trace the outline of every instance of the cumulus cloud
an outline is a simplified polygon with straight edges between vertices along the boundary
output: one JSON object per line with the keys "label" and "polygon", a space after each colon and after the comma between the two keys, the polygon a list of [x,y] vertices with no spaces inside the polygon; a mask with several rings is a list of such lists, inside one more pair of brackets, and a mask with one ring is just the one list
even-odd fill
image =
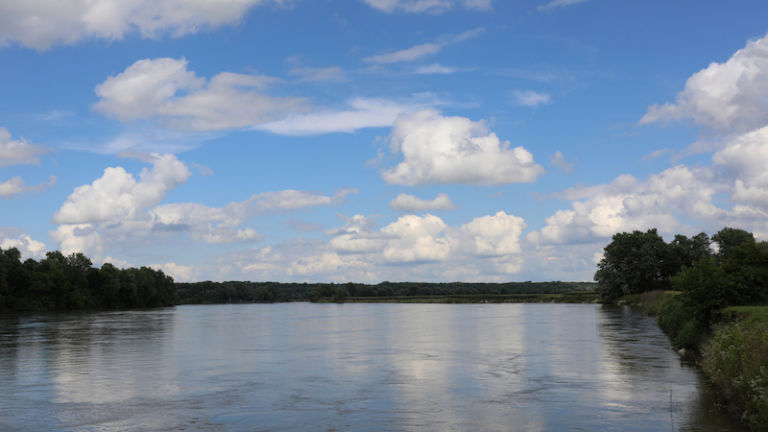
{"label": "cumulus cloud", "polygon": [[50,176],[48,182],[35,185],[27,185],[21,177],[16,176],[4,182],[0,181],[0,197],[7,198],[30,192],[38,192],[43,190],[48,187],[52,186],[57,182],[57,178],[54,176]]}
{"label": "cumulus cloud", "polygon": [[351,133],[360,129],[376,127],[388,127],[392,125],[398,116],[404,113],[414,112],[424,108],[428,101],[421,101],[399,102],[385,99],[357,98],[347,102],[349,109],[335,110],[320,110],[310,113],[289,115],[283,119],[255,126],[254,129],[266,131],[280,135],[292,135],[296,136],[317,135],[331,133]]}
{"label": "cumulus cloud", "polygon": [[391,236],[382,252],[383,258],[390,262],[408,262],[437,261],[446,259],[455,245],[453,239],[445,236],[444,232],[447,226],[439,217],[428,214],[423,216],[410,215],[402,216],[396,221],[383,228],[382,232]]}
{"label": "cumulus cloud", "polygon": [[478,217],[459,227],[450,227],[440,218],[432,214],[420,215],[404,215],[379,230],[373,230],[369,220],[361,215],[357,215],[349,221],[343,229],[335,233],[329,245],[339,252],[374,253],[380,256],[376,259],[391,263],[416,262],[447,262],[472,257],[481,258],[518,257],[522,252],[520,241],[521,234],[526,225],[522,218],[502,212],[491,215]]}
{"label": "cumulus cloud", "polygon": [[456,280],[479,281],[505,281],[522,271],[525,260],[521,234],[526,225],[522,218],[503,212],[476,218],[462,225],[451,226],[435,215],[405,215],[378,229],[372,217],[357,215],[347,218],[341,227],[326,231],[329,241],[320,239],[308,240],[298,238],[259,248],[236,251],[220,257],[218,261],[200,270],[201,277],[235,279],[295,281],[378,282],[385,280],[412,280],[435,281]]}
{"label": "cumulus cloud", "polygon": [[414,212],[432,210],[448,210],[456,208],[447,195],[441,192],[433,200],[424,200],[408,194],[398,194],[398,196],[390,202],[390,207],[396,210],[408,212]]}
{"label": "cumulus cloud", "polygon": [[443,50],[447,46],[458,43],[477,36],[481,34],[484,30],[480,28],[472,30],[453,36],[447,36],[439,38],[432,42],[420,44],[406,49],[384,53],[364,58],[363,61],[374,64],[387,64],[416,61],[428,56],[436,54]]}
{"label": "cumulus cloud", "polygon": [[515,90],[513,93],[516,103],[521,106],[532,107],[536,107],[540,105],[547,104],[551,102],[551,96],[546,93],[537,92],[530,90]]}
{"label": "cumulus cloud", "polygon": [[527,226],[522,218],[500,211],[493,215],[482,216],[474,219],[460,228],[458,238],[465,240],[461,244],[467,246],[475,255],[496,257],[522,254],[520,239],[522,232]]}
{"label": "cumulus cloud", "polygon": [[144,38],[155,38],[167,35],[176,37],[239,22],[251,7],[262,4],[289,5],[291,0],[198,0],[194,1],[180,0],[70,0],[65,2],[41,0],[26,0],[0,2],[0,45],[7,45],[14,42],[33,49],[44,50],[56,44],[72,44],[84,39],[94,38],[112,40],[118,40],[135,33]]}
{"label": "cumulus cloud", "polygon": [[3,249],[17,248],[21,253],[23,257],[32,258],[41,258],[46,251],[46,245],[42,242],[37,241],[31,238],[29,235],[21,234],[14,238],[7,237],[3,238],[0,238],[0,248]]}
{"label": "cumulus cloud", "polygon": [[54,215],[54,222],[61,224],[78,224],[107,221],[114,219],[133,218],[143,210],[160,202],[170,190],[185,182],[191,174],[188,168],[173,155],[154,155],[151,169],[143,169],[139,175],[139,181],[121,167],[110,167],[104,170],[104,175],[90,184],[77,187]]}
{"label": "cumulus cloud", "polygon": [[492,9],[492,0],[363,0],[365,3],[374,8],[389,13],[395,12],[418,13],[439,14],[451,9],[459,7],[469,10],[482,11],[486,11]]}
{"label": "cumulus cloud", "polygon": [[712,171],[705,168],[695,169],[680,165],[652,176],[644,183],[629,175],[622,175],[609,184],[583,188],[571,188],[563,194],[563,198],[575,200],[571,209],[558,211],[546,220],[546,225],[539,231],[529,233],[529,240],[535,243],[554,244],[585,243],[610,238],[614,233],[655,227],[664,233],[674,233],[686,230],[680,219],[689,218],[700,221],[717,221],[726,213],[713,203],[713,196],[717,192]]}
{"label": "cumulus cloud", "polygon": [[766,168],[768,164],[768,125],[760,129],[735,137],[722,149],[713,155],[713,162],[716,166],[721,167],[725,170],[729,180],[733,182],[732,200],[737,202],[756,205],[764,210],[768,208],[768,172]]}
{"label": "cumulus cloud", "polygon": [[569,6],[585,2],[586,0],[553,0],[538,7],[537,10],[541,12],[548,12],[552,10]]}
{"label": "cumulus cloud", "polygon": [[222,72],[207,80],[187,69],[187,59],[158,58],[139,60],[117,75],[110,77],[96,87],[96,93],[101,99],[93,106],[97,111],[126,122],[141,119],[157,119],[166,125],[184,130],[199,131],[219,130],[244,127],[273,121],[290,113],[305,110],[304,100],[295,98],[283,98],[268,96],[263,91],[276,80],[268,76]]}
{"label": "cumulus cloud", "polygon": [[234,201],[222,207],[213,207],[194,202],[172,203],[161,203],[169,191],[184,183],[190,175],[188,167],[174,156],[154,154],[150,161],[153,167],[143,169],[137,178],[120,167],[106,168],[102,176],[89,184],[77,187],[54,215],[54,222],[60,225],[50,234],[64,253],[84,252],[97,259],[114,248],[157,243],[174,237],[183,236],[210,244],[249,243],[261,240],[264,236],[247,224],[259,215],[294,211],[305,208],[334,205],[342,201],[351,194],[357,193],[357,189],[341,189],[329,196],[306,191],[288,190],[257,193],[243,201]]}
{"label": "cumulus cloud", "polygon": [[23,164],[40,164],[39,156],[46,152],[43,148],[31,144],[22,138],[18,140],[13,140],[10,131],[6,128],[0,126],[0,167]]}
{"label": "cumulus cloud", "polygon": [[522,147],[510,148],[510,142],[503,142],[493,133],[489,132],[483,122],[475,122],[463,117],[447,117],[434,110],[424,110],[414,114],[397,118],[389,138],[393,153],[403,153],[403,161],[396,166],[383,172],[382,176],[388,183],[411,186],[432,183],[504,184],[509,183],[532,182],[543,172],[543,168],[534,162],[532,154]]}
{"label": "cumulus cloud", "polygon": [[684,90],[677,95],[676,102],[659,105],[651,105],[639,124],[648,124],[653,122],[691,119],[696,123],[716,130],[727,131],[745,132],[764,126],[768,117],[768,100],[765,96],[768,92],[768,35],[760,39],[748,42],[746,46],[735,53],[724,63],[713,62],[706,68],[694,74],[687,80]]}

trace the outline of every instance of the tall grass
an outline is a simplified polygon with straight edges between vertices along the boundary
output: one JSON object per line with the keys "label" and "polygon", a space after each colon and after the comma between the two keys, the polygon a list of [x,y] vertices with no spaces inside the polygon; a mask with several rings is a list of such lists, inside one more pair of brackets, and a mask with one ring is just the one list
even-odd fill
{"label": "tall grass", "polygon": [[768,307],[736,307],[726,309],[725,314],[730,314],[732,320],[715,328],[712,338],[703,345],[701,365],[704,372],[719,391],[721,399],[725,402],[724,406],[752,429],[759,431],[768,431]]}

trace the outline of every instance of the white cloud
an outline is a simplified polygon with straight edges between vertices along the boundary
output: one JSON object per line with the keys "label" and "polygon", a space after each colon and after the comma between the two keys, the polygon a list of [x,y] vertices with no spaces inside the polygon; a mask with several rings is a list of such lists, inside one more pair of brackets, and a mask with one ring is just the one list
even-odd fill
{"label": "white cloud", "polygon": [[48,183],[42,183],[35,186],[25,184],[24,180],[20,176],[16,176],[4,182],[0,181],[0,197],[6,198],[30,192],[38,192],[43,190],[47,187],[53,186],[57,182],[57,178],[54,176],[50,176]]}
{"label": "white cloud", "polygon": [[520,91],[522,90],[515,90],[513,93],[515,100],[518,105],[529,107],[536,107],[540,105],[547,104],[551,102],[551,98],[550,94],[537,92],[530,90]]}
{"label": "white cloud", "polygon": [[357,189],[340,189],[331,196],[321,195],[305,191],[287,190],[255,194],[243,201],[232,202],[222,207],[211,207],[195,202],[161,204],[167,193],[185,182],[190,175],[188,167],[172,155],[152,155],[152,168],[142,170],[137,179],[121,167],[105,168],[104,175],[90,184],[77,187],[54,216],[54,221],[60,225],[50,234],[64,253],[83,252],[98,260],[105,253],[114,252],[114,248],[126,248],[163,242],[173,237],[184,236],[210,244],[249,243],[261,240],[263,236],[255,229],[245,225],[256,216],[268,213],[295,211],[304,208],[335,205],[353,193],[357,193]]}
{"label": "white cloud", "polygon": [[663,148],[654,151],[646,155],[641,158],[641,161],[647,161],[659,158],[667,154],[672,153],[672,150],[668,148]]}
{"label": "white cloud", "polygon": [[565,158],[560,151],[556,151],[555,154],[550,157],[550,164],[558,168],[564,172],[570,174],[572,173],[576,162],[568,162]]}
{"label": "white cloud", "polygon": [[406,49],[372,56],[364,58],[363,60],[370,63],[381,64],[387,64],[401,62],[411,62],[439,52],[443,49],[444,45],[437,43],[424,43]]}
{"label": "white cloud", "polygon": [[619,176],[613,183],[586,188],[571,188],[563,194],[564,198],[575,200],[571,209],[558,211],[546,220],[546,225],[539,231],[530,233],[528,237],[533,243],[548,244],[585,243],[610,238],[614,233],[639,229],[658,228],[661,233],[678,233],[688,230],[679,220],[688,219],[713,223],[722,218],[726,213],[713,203],[713,196],[717,191],[712,171],[705,168],[695,169],[680,165],[652,176],[644,183],[628,175]]}
{"label": "white cloud", "polygon": [[459,70],[458,68],[445,66],[441,64],[435,63],[428,65],[419,67],[415,69],[415,74],[422,74],[426,75],[431,74],[438,74],[443,75],[452,74],[458,72]]}
{"label": "white cloud", "polygon": [[486,11],[492,9],[492,0],[362,0],[367,4],[376,9],[389,13],[400,11],[408,13],[420,13],[439,14],[456,7],[462,7],[469,10]]}
{"label": "white cloud", "polygon": [[501,141],[494,133],[490,133],[483,122],[474,122],[464,117],[446,117],[433,110],[424,110],[409,116],[401,116],[394,124],[390,138],[393,153],[403,152],[403,161],[396,166],[383,172],[382,176],[388,183],[412,186],[421,184],[436,183],[502,184],[534,181],[543,171],[542,167],[534,162],[533,156],[523,147],[510,148],[510,143]]}
{"label": "white cloud", "polygon": [[760,39],[748,42],[746,46],[735,53],[724,63],[713,62],[706,68],[692,75],[687,81],[684,90],[677,95],[676,102],[651,106],[639,123],[646,124],[654,122],[678,120],[689,118],[698,124],[718,130],[727,131],[745,132],[764,126],[768,117],[768,100],[765,96],[768,92],[768,35]]}
{"label": "white cloud", "polygon": [[296,67],[290,70],[288,74],[297,78],[299,82],[341,82],[346,80],[346,75],[340,67],[333,66],[333,67],[316,68],[308,67]]}
{"label": "white cloud", "polygon": [[259,211],[290,211],[306,207],[332,205],[340,202],[350,195],[358,193],[358,189],[340,189],[331,196],[317,195],[306,191],[292,190],[286,190],[275,192],[264,192],[251,197],[254,207]]}
{"label": "white cloud", "polygon": [[520,238],[522,231],[526,226],[522,218],[499,211],[494,215],[482,216],[456,228],[448,226],[443,220],[434,215],[405,215],[377,231],[372,231],[369,219],[357,214],[343,229],[338,231],[329,245],[336,250],[344,252],[372,252],[381,256],[367,258],[394,263],[411,262],[446,262],[463,259],[468,257],[493,258],[515,256],[521,254]]}
{"label": "white cloud", "polygon": [[446,260],[455,246],[453,240],[444,235],[447,226],[440,218],[433,215],[428,214],[423,216],[410,215],[402,216],[396,221],[383,228],[382,232],[391,236],[382,252],[383,258],[390,262],[413,262]]}
{"label": "white cloud", "polygon": [[548,12],[552,10],[569,6],[585,2],[586,0],[553,0],[549,2],[538,7],[537,10],[541,12]]}
{"label": "white cloud", "polygon": [[374,225],[372,220],[362,215],[353,215],[341,229],[331,230],[327,234],[333,236],[329,244],[334,251],[345,253],[355,253],[370,252],[384,249],[385,241],[392,236],[370,230]]}
{"label": "white cloud", "polygon": [[432,210],[448,210],[456,208],[448,196],[443,193],[439,193],[433,200],[423,200],[411,195],[402,193],[390,202],[390,207],[396,210],[408,212],[412,212]]}
{"label": "white cloud", "polygon": [[351,133],[360,129],[376,127],[388,127],[392,125],[398,116],[404,113],[414,112],[425,107],[425,102],[414,101],[406,103],[383,99],[375,99],[357,98],[347,102],[350,109],[318,111],[306,114],[289,115],[283,119],[255,126],[254,129],[262,130],[281,135],[316,135],[330,133]]}
{"label": "white cloud", "polygon": [[110,77],[95,88],[100,99],[93,107],[98,111],[124,121],[143,119],[158,119],[166,125],[184,130],[201,131],[239,128],[273,121],[290,113],[304,110],[304,99],[269,97],[262,91],[277,80],[266,76],[221,72],[207,81],[187,69],[187,59],[158,58],[139,60],[118,75]]}
{"label": "white cloud", "polygon": [[380,229],[375,229],[370,218],[360,215],[349,218],[343,227],[327,232],[332,238],[327,242],[297,240],[223,258],[222,262],[228,265],[226,273],[241,271],[245,278],[266,278],[282,280],[306,279],[310,280],[359,281],[377,282],[387,280],[508,280],[510,276],[520,271],[523,257],[520,235],[526,226],[522,218],[502,212],[476,218],[461,226],[451,227],[435,215],[405,215]]}
{"label": "white cloud", "polygon": [[145,38],[156,38],[166,35],[176,37],[239,22],[251,7],[262,4],[289,5],[289,0],[103,0],[96,1],[86,0],[50,1],[46,0],[0,1],[0,46],[15,42],[21,45],[39,50],[45,50],[56,44],[73,44],[84,39],[95,38],[111,40],[118,40],[135,33]]}
{"label": "white cloud", "polygon": [[46,245],[43,243],[33,239],[28,235],[22,234],[14,238],[7,237],[3,238],[0,238],[0,248],[3,249],[17,248],[21,253],[23,257],[34,258],[41,258],[46,251]]}
{"label": "white cloud", "polygon": [[177,282],[193,282],[197,280],[197,268],[194,266],[188,266],[182,265],[172,262],[168,262],[164,264],[150,264],[149,267],[162,271],[173,278]]}
{"label": "white cloud", "polygon": [[78,224],[107,221],[114,219],[133,218],[143,210],[160,202],[170,190],[185,182],[191,174],[187,167],[174,156],[168,155],[156,155],[152,163],[152,169],[143,169],[139,176],[139,182],[121,167],[106,168],[103,175],[91,184],[77,187],[54,215],[54,222],[61,224]]}
{"label": "white cloud", "polygon": [[31,144],[24,139],[17,140],[13,140],[9,130],[0,126],[0,167],[22,164],[39,164],[39,160],[38,156],[46,152],[46,150]]}
{"label": "white cloud", "polygon": [[493,215],[482,216],[474,219],[460,228],[459,237],[464,240],[460,244],[479,256],[501,256],[518,255],[522,253],[520,239],[522,232],[527,226],[522,218],[500,211]]}
{"label": "white cloud", "polygon": [[376,64],[388,64],[406,62],[412,62],[440,52],[444,48],[450,45],[455,44],[480,35],[484,31],[481,27],[477,29],[470,30],[454,36],[441,37],[432,42],[420,44],[406,49],[370,56],[363,59],[366,62]]}
{"label": "white cloud", "polygon": [[768,164],[768,125],[757,130],[734,138],[721,150],[713,155],[713,164],[724,168],[729,180],[733,181],[734,189],[730,198],[735,202],[757,205],[764,210],[768,208]]}

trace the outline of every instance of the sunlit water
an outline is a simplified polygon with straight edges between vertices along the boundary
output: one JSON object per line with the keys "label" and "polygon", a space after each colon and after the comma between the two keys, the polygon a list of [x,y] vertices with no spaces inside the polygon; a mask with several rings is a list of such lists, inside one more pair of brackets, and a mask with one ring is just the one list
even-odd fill
{"label": "sunlit water", "polygon": [[142,311],[0,317],[0,430],[122,431],[126,430],[289,431],[740,431],[714,411],[696,371],[682,364],[653,320],[625,309],[605,309],[596,305],[538,305],[312,304],[192,306]]}

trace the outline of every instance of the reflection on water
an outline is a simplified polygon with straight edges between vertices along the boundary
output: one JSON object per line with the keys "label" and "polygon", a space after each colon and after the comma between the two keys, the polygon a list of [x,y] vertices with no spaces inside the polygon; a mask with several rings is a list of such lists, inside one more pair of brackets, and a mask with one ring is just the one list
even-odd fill
{"label": "reflection on water", "polygon": [[605,309],[595,305],[525,305],[300,304],[192,306],[146,311],[0,317],[0,430],[74,430],[78,431],[165,430],[265,430],[286,431],[319,430],[550,431],[575,430],[654,431],[741,431],[711,410],[696,372],[681,363],[651,319],[622,309]]}

